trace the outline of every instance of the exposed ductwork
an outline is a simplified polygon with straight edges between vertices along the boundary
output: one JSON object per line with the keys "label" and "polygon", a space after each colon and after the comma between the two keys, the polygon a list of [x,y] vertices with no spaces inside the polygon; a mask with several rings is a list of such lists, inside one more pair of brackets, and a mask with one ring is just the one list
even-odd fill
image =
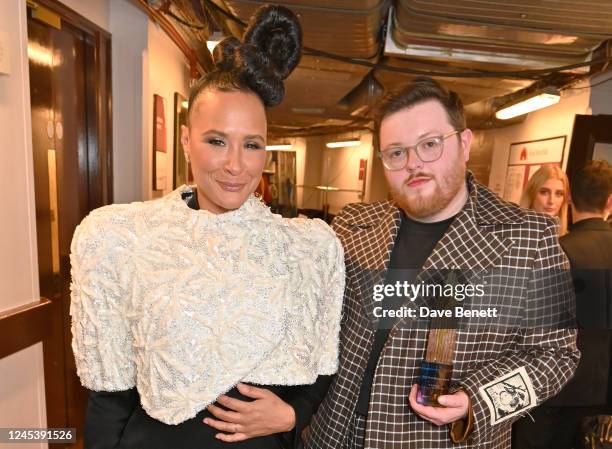
{"label": "exposed ductwork", "polygon": [[386,51],[439,60],[460,60],[498,64],[519,68],[541,68],[554,67],[588,60],[592,51],[603,41],[612,37],[612,3],[608,0],[593,0],[582,2],[561,0],[551,1],[516,0],[504,1],[455,0],[451,2],[436,0],[399,0],[393,16],[392,39],[387,41]]}
{"label": "exposed ductwork", "polygon": [[[390,0],[281,0],[282,4],[296,12],[303,26],[305,47],[319,51],[307,50],[300,64],[286,82],[287,94],[285,103],[269,112],[272,134],[279,135],[336,132],[340,129],[367,126],[372,106],[383,94],[401,89],[417,74],[431,74],[448,88],[458,92],[466,105],[471,126],[484,128],[503,126],[514,122],[494,120],[494,112],[501,104],[536,87],[553,86],[558,88],[607,67],[605,62],[590,67],[588,61],[599,58],[606,62],[611,56],[602,43],[612,38],[612,0],[590,0],[584,3],[567,0],[397,0],[390,11]],[[247,21],[255,9],[266,2],[257,0],[176,0],[167,9],[197,22],[212,20],[227,34],[241,35],[242,28],[237,21]],[[561,71],[555,68],[575,63],[584,65]]]}

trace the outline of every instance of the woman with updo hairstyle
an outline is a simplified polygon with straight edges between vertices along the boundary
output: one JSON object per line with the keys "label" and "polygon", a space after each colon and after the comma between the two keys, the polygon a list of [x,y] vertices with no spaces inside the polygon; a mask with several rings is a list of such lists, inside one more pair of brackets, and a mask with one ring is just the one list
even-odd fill
{"label": "woman with updo hairstyle", "polygon": [[567,215],[570,189],[568,178],[561,168],[555,165],[542,165],[531,177],[526,186],[521,199],[520,206],[553,216],[559,218],[559,236],[565,235],[568,231],[568,222]]}
{"label": "woman with updo hairstyle", "polygon": [[84,438],[84,448],[241,448],[277,448],[298,446],[300,436],[326,392],[338,364],[338,339],[344,282],[343,250],[333,231],[321,220],[287,219],[273,213],[253,194],[263,173],[267,129],[266,108],[280,104],[284,94],[283,82],[300,61],[301,31],[295,15],[284,7],[264,6],[255,13],[241,41],[235,38],[225,39],[215,50],[216,69],[203,77],[191,91],[187,123],[181,137],[196,185],[181,187],[159,200],[103,207],[92,212],[76,229],[71,248],[72,278],[72,344],[80,382],[90,391]]}

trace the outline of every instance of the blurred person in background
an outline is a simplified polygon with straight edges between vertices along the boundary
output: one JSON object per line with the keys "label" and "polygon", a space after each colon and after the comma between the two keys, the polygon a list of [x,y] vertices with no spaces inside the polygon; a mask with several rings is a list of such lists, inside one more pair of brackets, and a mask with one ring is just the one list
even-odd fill
{"label": "blurred person in background", "polygon": [[558,166],[552,165],[544,165],[534,173],[527,184],[521,199],[520,206],[553,216],[558,217],[560,226],[558,235],[562,236],[567,233],[568,225],[567,210],[568,212],[569,182],[567,176]]}
{"label": "blurred person in background", "polygon": [[575,375],[561,392],[533,411],[534,422],[527,416],[514,424],[513,449],[564,449],[590,447],[590,445],[583,446],[586,434],[580,430],[582,421],[596,415],[604,415],[594,429],[593,435],[609,433],[602,438],[612,445],[612,432],[598,432],[597,427],[612,429],[612,377],[612,229],[605,221],[612,210],[612,168],[607,161],[592,161],[576,172],[572,179],[571,190],[573,227],[569,233],[560,239],[560,243],[569,258],[576,295],[576,309],[578,330],[577,345],[581,353],[581,358]]}

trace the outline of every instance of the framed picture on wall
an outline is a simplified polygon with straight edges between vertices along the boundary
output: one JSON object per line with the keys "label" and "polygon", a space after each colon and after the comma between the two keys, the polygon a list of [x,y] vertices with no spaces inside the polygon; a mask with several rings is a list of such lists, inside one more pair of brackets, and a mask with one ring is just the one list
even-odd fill
{"label": "framed picture on wall", "polygon": [[168,162],[167,149],[165,109],[165,99],[159,95],[154,94],[154,104],[153,113],[154,117],[153,126],[153,190],[164,190],[167,186],[167,166]]}
{"label": "framed picture on wall", "polygon": [[173,160],[173,171],[174,175],[173,188],[175,189],[180,186],[186,184],[191,184],[193,180],[190,165],[185,156],[185,152],[181,140],[181,126],[187,124],[187,114],[188,106],[186,98],[176,91],[174,97],[174,137]]}
{"label": "framed picture on wall", "polygon": [[542,165],[556,165],[561,167],[565,150],[566,136],[557,136],[549,138],[530,141],[511,143],[510,148],[506,178],[503,196],[505,200],[519,204],[523,191],[531,177]]}

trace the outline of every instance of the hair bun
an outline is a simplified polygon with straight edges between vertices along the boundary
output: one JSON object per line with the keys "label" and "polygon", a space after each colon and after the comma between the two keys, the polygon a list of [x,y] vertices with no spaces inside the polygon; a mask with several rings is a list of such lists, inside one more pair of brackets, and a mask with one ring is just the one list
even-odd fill
{"label": "hair bun", "polygon": [[299,62],[301,56],[302,32],[299,22],[295,14],[286,7],[274,5],[266,5],[259,8],[251,19],[250,24],[245,33],[243,39],[244,44],[251,45],[260,52],[274,74],[281,80],[286,79]]}
{"label": "hair bun", "polygon": [[213,59],[217,69],[230,71],[236,66],[236,52],[242,43],[235,37],[227,37],[218,43],[213,50]]}
{"label": "hair bun", "polygon": [[241,80],[253,90],[262,100],[266,106],[276,106],[282,101],[285,91],[283,81],[274,71],[265,55],[252,45],[248,44],[243,44],[237,51],[236,62]]}
{"label": "hair bun", "polygon": [[226,77],[225,81],[218,83],[228,83],[237,88],[245,86],[258,95],[266,106],[276,106],[282,101],[285,91],[283,82],[299,63],[301,52],[302,31],[296,15],[290,10],[284,6],[266,5],[259,8],[252,17],[241,41],[234,37],[225,38],[214,48],[213,57],[217,70],[208,75],[206,79]]}

